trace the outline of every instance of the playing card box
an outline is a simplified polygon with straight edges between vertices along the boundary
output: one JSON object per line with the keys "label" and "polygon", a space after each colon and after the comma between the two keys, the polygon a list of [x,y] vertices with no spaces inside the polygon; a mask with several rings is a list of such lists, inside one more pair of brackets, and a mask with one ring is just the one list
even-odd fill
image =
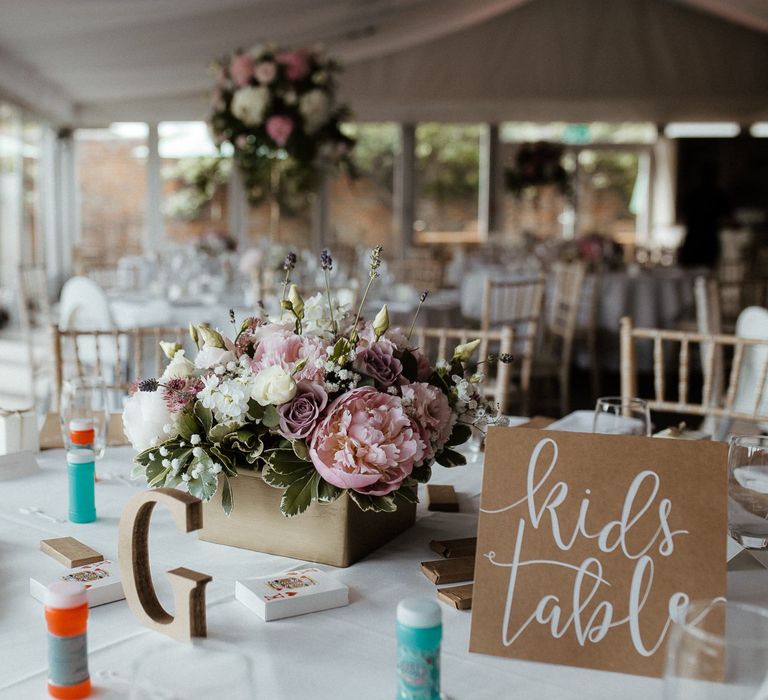
{"label": "playing card box", "polygon": [[265,621],[270,621],[348,605],[349,601],[349,589],[333,576],[314,567],[310,567],[269,576],[246,579],[236,581],[235,598]]}
{"label": "playing card box", "polygon": [[53,560],[48,560],[42,565],[39,572],[30,577],[30,593],[36,599],[43,603],[46,590],[50,584],[60,580],[80,582],[86,586],[88,598],[88,607],[94,607],[120,600],[125,598],[119,572],[119,567],[117,563],[110,560],[105,560],[69,569],[64,568]]}

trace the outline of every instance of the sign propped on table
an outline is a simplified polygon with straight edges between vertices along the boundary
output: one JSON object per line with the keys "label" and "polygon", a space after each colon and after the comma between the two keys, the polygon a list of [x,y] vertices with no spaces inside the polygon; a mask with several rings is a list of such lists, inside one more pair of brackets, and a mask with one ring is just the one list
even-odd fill
{"label": "sign propped on table", "polygon": [[663,440],[639,437],[570,433],[542,434],[541,430],[490,428],[487,441],[476,560],[470,651],[537,661],[654,676],[662,675],[665,644],[672,618],[688,601],[721,597],[726,593],[727,447],[724,443]]}

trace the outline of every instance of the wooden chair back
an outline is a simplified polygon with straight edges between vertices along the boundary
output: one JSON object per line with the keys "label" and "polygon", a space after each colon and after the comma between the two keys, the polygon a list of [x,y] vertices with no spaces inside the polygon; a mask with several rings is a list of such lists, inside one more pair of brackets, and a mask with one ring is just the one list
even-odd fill
{"label": "wooden chair back", "polygon": [[[716,279],[699,276],[694,279],[694,295],[696,311],[697,332],[702,335],[718,335],[723,333],[720,288]],[[701,342],[700,347],[700,358],[702,367],[709,367],[713,362],[712,387],[709,398],[712,405],[716,406],[720,404],[722,400],[724,379],[724,354],[722,346],[718,347],[708,342]]]}
{"label": "wooden chair back", "polygon": [[140,378],[159,377],[163,370],[166,358],[159,344],[162,340],[184,344],[190,334],[186,327],[163,326],[127,329],[99,330],[61,330],[58,325],[52,325],[55,401],[53,405],[58,408],[62,384],[65,380],[77,377],[92,376],[102,377],[108,390],[122,394],[127,392],[132,382]]}
{"label": "wooden chair back", "polygon": [[21,329],[25,334],[40,328],[47,328],[52,319],[52,312],[48,287],[48,281],[46,269],[42,266],[36,266],[20,265],[17,272],[18,310]]}
{"label": "wooden chair back", "polygon": [[[634,328],[630,318],[626,317],[621,320],[621,395],[626,398],[638,396],[636,353],[637,342],[653,343],[653,374],[654,396],[648,401],[650,408],[660,411],[752,421],[768,421],[768,403],[766,399],[766,386],[768,378],[768,338],[749,338],[736,335],[691,333],[683,331],[647,328]],[[700,399],[691,398],[691,364],[692,350],[704,343],[713,351],[703,354],[707,359],[702,367],[703,385]],[[716,380],[716,359],[718,351],[730,358],[731,364],[722,402],[715,402]],[[676,397],[666,383],[668,369],[677,369]],[[756,357],[758,366],[753,373],[755,381],[745,382],[742,373],[747,364],[754,368]],[[667,359],[677,346],[676,368],[667,366]]]}
{"label": "wooden chair back", "polygon": [[388,269],[393,276],[395,282],[410,285],[420,290],[426,290],[435,291],[441,288],[443,284],[444,266],[443,262],[437,259],[420,256],[416,257],[407,257],[401,260],[393,260],[388,263]]}
{"label": "wooden chair back", "polygon": [[[514,333],[510,327],[506,326],[496,330],[488,330],[422,327],[414,329],[412,339],[415,346],[419,348],[432,363],[442,360],[449,361],[455,346],[479,338],[481,342],[474,356],[477,361],[485,359],[490,354],[513,353]],[[498,363],[495,373],[493,387],[486,385],[486,393],[492,397],[500,412],[504,414],[507,409],[512,376],[512,365],[508,363]],[[489,378],[486,365],[481,365],[481,370]]]}
{"label": "wooden chair back", "polygon": [[549,334],[563,339],[568,346],[572,345],[577,325],[586,275],[586,265],[581,262],[558,262],[553,265],[553,284],[552,299],[548,309],[547,328]]}

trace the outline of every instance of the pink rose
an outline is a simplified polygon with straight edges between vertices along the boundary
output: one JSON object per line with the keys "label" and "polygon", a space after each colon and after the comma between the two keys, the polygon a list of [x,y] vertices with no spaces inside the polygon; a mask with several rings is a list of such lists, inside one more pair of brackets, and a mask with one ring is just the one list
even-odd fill
{"label": "pink rose", "polygon": [[379,392],[371,387],[361,387],[344,394],[331,403],[326,412],[326,416],[315,429],[310,444],[310,457],[321,477],[330,484],[373,496],[385,495],[398,489],[404,480],[423,459],[425,446],[420,436],[416,433],[399,397]]}
{"label": "pink rose", "polygon": [[237,54],[232,57],[230,64],[229,71],[232,78],[237,85],[241,87],[248,85],[253,75],[254,69],[254,62],[250,55],[246,54]]}
{"label": "pink rose", "polygon": [[373,378],[379,388],[385,388],[397,383],[401,376],[403,368],[402,363],[393,355],[393,344],[385,340],[381,340],[369,344],[356,350],[356,356],[353,366],[355,370]]}
{"label": "pink rose", "polygon": [[282,64],[285,68],[286,77],[291,81],[298,81],[304,78],[309,72],[309,56],[306,51],[285,51],[278,53],[275,57],[278,63]]}
{"label": "pink rose", "polygon": [[282,115],[274,115],[267,120],[266,126],[266,130],[268,134],[275,142],[279,146],[284,146],[293,130],[294,126],[293,121],[290,117]]}
{"label": "pink rose", "polygon": [[309,436],[327,404],[328,396],[322,386],[317,383],[306,381],[300,381],[297,385],[296,395],[292,400],[279,406],[277,410],[280,416],[280,428],[283,435],[290,439],[305,438]]}
{"label": "pink rose", "polygon": [[325,374],[324,369],[317,366],[317,360],[326,358],[328,342],[317,336],[303,336],[297,335],[291,330],[279,324],[267,324],[258,327],[254,332],[254,340],[256,347],[251,363],[254,371],[277,365],[290,372],[294,370],[296,363],[303,359],[307,360],[305,366],[293,376],[295,380],[323,381]]}
{"label": "pink rose", "polygon": [[275,63],[271,61],[263,61],[256,64],[254,71],[254,75],[258,82],[263,85],[268,85],[275,79],[277,71],[277,67]]}
{"label": "pink rose", "polygon": [[402,400],[410,417],[426,446],[424,458],[430,460],[441,451],[451,436],[456,418],[451,409],[446,395],[435,386],[425,383],[418,382],[402,386]]}

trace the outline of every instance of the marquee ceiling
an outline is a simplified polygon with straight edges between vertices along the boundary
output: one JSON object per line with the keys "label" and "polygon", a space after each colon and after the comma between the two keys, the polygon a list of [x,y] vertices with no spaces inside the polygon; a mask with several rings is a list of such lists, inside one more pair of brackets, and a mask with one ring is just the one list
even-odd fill
{"label": "marquee ceiling", "polygon": [[[564,104],[588,114],[604,100],[621,105],[615,112],[650,117],[654,70],[663,76],[656,114],[672,114],[669,94],[660,94],[676,81],[689,111],[706,113],[715,100],[730,106],[735,116],[755,113],[768,93],[758,74],[768,77],[768,1],[757,0],[216,0],[0,0],[0,92],[63,123],[83,123],[125,119],[187,119],[205,117],[209,59],[268,38],[287,45],[323,44],[348,65],[343,88],[355,111],[365,118],[472,118],[505,118],[560,110]],[[498,77],[478,80],[481,73]]]}

